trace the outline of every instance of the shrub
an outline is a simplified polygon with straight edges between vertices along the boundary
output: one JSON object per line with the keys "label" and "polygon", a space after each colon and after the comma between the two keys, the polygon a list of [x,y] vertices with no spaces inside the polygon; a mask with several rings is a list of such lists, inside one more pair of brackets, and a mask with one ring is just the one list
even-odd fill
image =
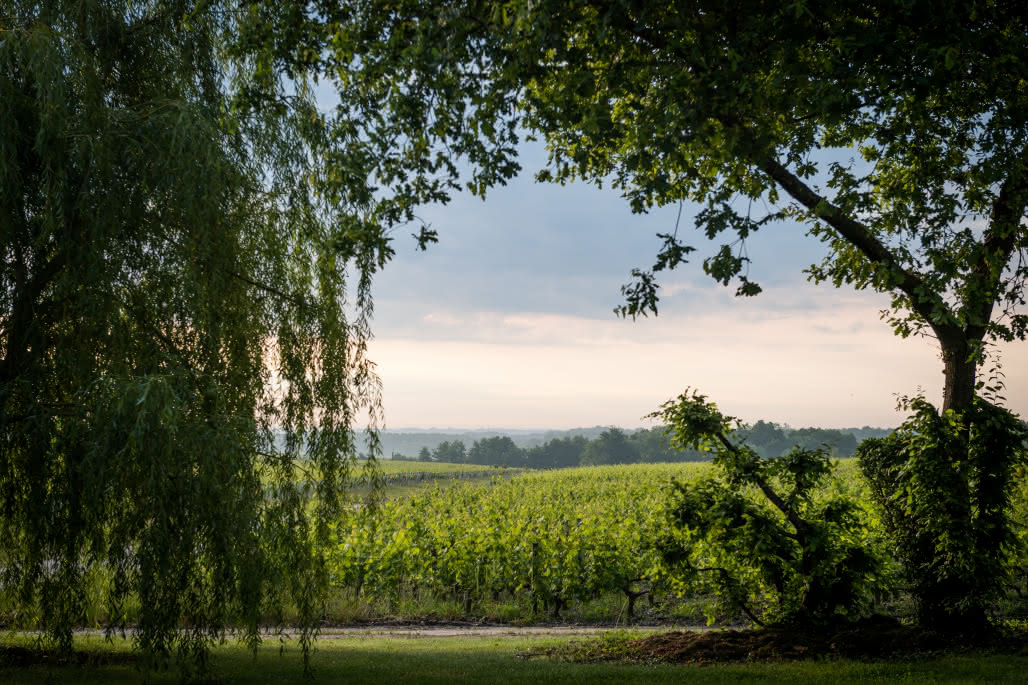
{"label": "shrub", "polygon": [[940,415],[931,404],[920,398],[910,401],[913,414],[900,428],[887,438],[866,440],[857,448],[860,467],[871,488],[873,498],[904,565],[919,622],[939,630],[958,631],[976,630],[985,626],[988,606],[1000,593],[1009,570],[1007,559],[1016,543],[1010,513],[1014,469],[1025,462],[1025,426],[1008,411],[977,397],[971,408],[962,414],[948,411]]}
{"label": "shrub", "polygon": [[722,415],[703,395],[686,392],[654,413],[668,425],[675,448],[695,447],[713,452],[717,476],[692,483],[674,483],[669,510],[670,530],[662,546],[663,555],[682,586],[712,589],[719,601],[746,613],[756,623],[780,622],[821,623],[857,617],[866,610],[876,584],[882,582],[884,570],[861,511],[852,498],[828,491],[833,469],[826,451],[796,448],[782,457],[765,459],[743,442],[734,443],[727,438],[738,425],[734,418]]}

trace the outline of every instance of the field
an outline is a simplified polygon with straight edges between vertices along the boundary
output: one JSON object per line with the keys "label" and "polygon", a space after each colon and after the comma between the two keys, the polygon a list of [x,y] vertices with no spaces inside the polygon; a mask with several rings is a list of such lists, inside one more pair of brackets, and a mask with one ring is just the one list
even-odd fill
{"label": "field", "polygon": [[[439,474],[470,473],[503,470],[498,467],[470,464],[462,464],[439,462],[405,461],[386,459],[378,459],[376,463],[382,474],[410,474],[423,473]],[[364,462],[359,465],[363,466]]]}
{"label": "field", "polygon": [[447,485],[453,482],[469,482],[479,485],[487,483],[493,478],[506,478],[517,474],[521,470],[490,466],[436,462],[395,461],[386,459],[376,461],[377,476],[371,478],[366,470],[367,462],[359,462],[353,481],[353,491],[366,495],[370,492],[374,481],[377,479],[381,494],[388,499],[398,499],[407,497],[430,485],[437,484]]}
{"label": "field", "polygon": [[[411,477],[404,486],[386,485],[390,495],[373,508],[357,508],[335,528],[336,543],[328,558],[333,587],[325,615],[326,625],[392,622],[496,622],[509,625],[561,625],[586,623],[614,628],[635,623],[703,626],[709,617],[729,626],[745,622],[704,595],[682,594],[662,562],[659,547],[666,525],[667,490],[673,480],[686,481],[713,474],[709,463],[614,466],[491,475],[488,469],[467,469],[488,476],[466,481],[450,478],[449,465],[434,464],[436,479],[414,479],[419,462],[387,463],[395,475]],[[970,655],[866,664],[837,658],[800,663],[693,666],[572,663],[547,655],[547,650],[568,643],[564,636],[419,637],[415,639],[369,634],[319,640],[314,662],[322,681],[442,683],[481,682],[767,682],[944,682],[1014,681],[1028,663],[1024,656]],[[278,638],[269,637],[254,663],[244,648],[229,644],[214,651],[216,672],[230,683],[301,682],[301,665],[288,641],[280,658]],[[15,683],[71,682],[76,683],[138,682],[139,674],[128,655],[129,643],[118,640],[102,666],[60,666],[4,667],[0,656],[0,681]],[[853,460],[840,460],[832,488],[860,501],[867,500]],[[94,638],[78,636],[77,647],[95,655],[112,647]],[[906,610],[895,594],[882,597],[892,614]],[[28,645],[29,638],[7,635],[0,646]],[[151,682],[174,682],[177,676],[167,672]]]}

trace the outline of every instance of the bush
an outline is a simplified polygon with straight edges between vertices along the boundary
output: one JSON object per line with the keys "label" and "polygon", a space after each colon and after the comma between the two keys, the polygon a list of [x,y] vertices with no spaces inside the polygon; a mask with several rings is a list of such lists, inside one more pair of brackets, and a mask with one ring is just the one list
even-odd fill
{"label": "bush", "polygon": [[676,448],[695,447],[712,451],[719,476],[688,484],[675,483],[669,508],[670,530],[661,551],[682,586],[711,588],[721,602],[744,612],[761,626],[769,622],[822,623],[859,617],[866,609],[876,585],[882,582],[883,566],[859,507],[852,498],[827,492],[833,469],[826,451],[796,448],[780,458],[764,459],[743,442],[733,443],[727,438],[738,425],[734,418],[722,415],[703,395],[684,393],[654,414],[666,422]]}
{"label": "bush", "polygon": [[1025,462],[1025,427],[1013,414],[980,398],[963,415],[950,411],[940,415],[931,404],[920,398],[911,401],[912,416],[888,438],[865,440],[858,449],[859,462],[889,535],[893,538],[909,580],[919,622],[938,630],[965,631],[985,628],[988,605],[999,596],[1010,568],[1006,560],[1017,542],[1009,515],[1014,469]]}

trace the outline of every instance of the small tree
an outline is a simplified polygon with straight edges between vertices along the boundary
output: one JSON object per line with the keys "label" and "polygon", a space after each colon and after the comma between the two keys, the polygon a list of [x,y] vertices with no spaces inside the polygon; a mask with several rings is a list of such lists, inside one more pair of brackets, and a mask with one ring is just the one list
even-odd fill
{"label": "small tree", "polygon": [[719,476],[690,483],[674,482],[670,510],[671,531],[662,544],[665,558],[683,584],[710,587],[722,602],[742,611],[756,623],[777,622],[819,623],[855,618],[865,609],[874,587],[881,582],[883,566],[876,554],[864,519],[853,499],[827,493],[832,467],[825,451],[797,449],[777,459],[764,459],[743,442],[732,442],[728,436],[740,426],[735,419],[724,415],[701,394],[686,392],[652,415],[667,424],[675,448],[693,448],[712,451]]}
{"label": "small tree", "polygon": [[542,445],[531,448],[525,451],[526,459],[526,465],[530,468],[557,468],[575,466],[579,465],[582,454],[589,441],[583,436],[579,435],[572,437],[556,438],[547,441]]}
{"label": "small tree", "polygon": [[451,463],[464,463],[467,459],[467,454],[465,444],[460,440],[446,441],[439,444],[433,452],[433,456],[437,461]]}
{"label": "small tree", "polygon": [[509,436],[494,436],[475,441],[467,454],[468,463],[483,465],[515,467],[524,465],[525,459],[525,451],[518,447]]}

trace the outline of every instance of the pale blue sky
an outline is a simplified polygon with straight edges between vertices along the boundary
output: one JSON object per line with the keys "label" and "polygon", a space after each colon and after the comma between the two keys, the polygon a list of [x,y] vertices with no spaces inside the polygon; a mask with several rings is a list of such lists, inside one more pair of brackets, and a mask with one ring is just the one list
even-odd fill
{"label": "pale blue sky", "polygon": [[[885,296],[807,283],[802,269],[822,256],[822,247],[795,225],[772,224],[748,242],[752,275],[765,289],[757,298],[740,299],[702,273],[700,261],[716,247],[692,229],[692,207],[684,210],[679,234],[699,249],[691,263],[663,276],[660,317],[631,322],[616,318],[612,312],[633,267],[649,267],[660,243],[654,234],[674,229],[676,206],[634,216],[617,191],[581,184],[562,186],[535,183],[531,174],[546,161],[541,146],[528,144],[522,151],[523,173],[506,187],[494,189],[484,202],[464,193],[447,205],[424,208],[419,214],[439,232],[440,242],[419,253],[412,238],[396,231],[396,256],[376,281],[373,355],[383,381],[386,427],[525,428],[565,428],[588,425],[644,426],[643,416],[689,386],[705,392],[727,412],[749,421],[763,418],[795,425],[848,426],[897,424],[902,418],[895,411],[896,395],[923,392],[935,402],[941,393],[941,363],[930,340],[897,340],[877,314],[888,304]],[[1028,357],[1022,344],[1003,353],[1010,407],[1023,414],[1028,407]]]}

